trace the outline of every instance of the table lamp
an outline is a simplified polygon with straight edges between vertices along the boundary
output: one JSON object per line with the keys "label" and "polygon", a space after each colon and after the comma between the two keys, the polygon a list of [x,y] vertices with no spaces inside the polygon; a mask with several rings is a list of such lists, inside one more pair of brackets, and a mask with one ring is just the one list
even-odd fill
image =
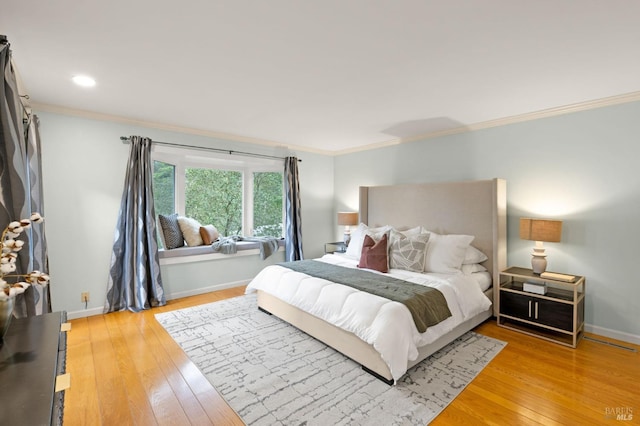
{"label": "table lamp", "polygon": [[338,212],[338,225],[345,226],[344,234],[344,238],[345,248],[349,243],[351,238],[350,227],[358,224],[358,212]]}
{"label": "table lamp", "polygon": [[520,238],[522,239],[535,241],[535,245],[532,252],[532,269],[534,274],[540,274],[545,272],[547,264],[545,250],[543,246],[543,242],[561,242],[562,221],[558,220],[527,218],[520,218]]}

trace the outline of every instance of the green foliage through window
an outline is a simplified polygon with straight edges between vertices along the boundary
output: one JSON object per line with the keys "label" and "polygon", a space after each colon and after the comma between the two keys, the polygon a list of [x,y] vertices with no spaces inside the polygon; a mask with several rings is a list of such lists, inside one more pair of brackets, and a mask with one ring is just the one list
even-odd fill
{"label": "green foliage through window", "polygon": [[254,227],[253,236],[262,236],[281,237],[283,234],[282,215],[283,207],[283,174],[274,172],[255,172],[253,175],[253,219]]}
{"label": "green foliage through window", "polygon": [[194,218],[202,224],[213,224],[222,236],[242,235],[242,172],[199,168],[186,168],[185,216]]}
{"label": "green foliage through window", "polygon": [[175,212],[175,166],[170,164],[159,161],[154,161],[153,166],[153,182],[154,204],[156,215],[160,214],[167,215]]}

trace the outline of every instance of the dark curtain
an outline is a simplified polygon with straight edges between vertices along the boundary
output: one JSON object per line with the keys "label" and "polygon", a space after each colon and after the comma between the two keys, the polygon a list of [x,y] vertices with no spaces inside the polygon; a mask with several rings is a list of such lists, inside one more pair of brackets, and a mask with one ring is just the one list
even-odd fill
{"label": "dark curtain", "polygon": [[[28,115],[20,100],[15,72],[11,62],[10,43],[0,42],[0,66],[3,76],[3,82],[0,89],[0,230],[4,228],[11,221],[29,218],[32,212],[38,212],[44,217],[40,148],[37,117]],[[30,228],[23,236],[24,246],[18,254],[16,274],[24,274],[34,270],[48,273],[48,264],[46,242],[43,225],[37,225]],[[36,315],[51,311],[49,293],[49,287],[31,286],[27,291],[17,297],[13,315],[20,317]]]}
{"label": "dark curtain", "polygon": [[119,215],[116,227],[104,313],[127,309],[136,312],[156,306],[166,305],[159,264],[155,216],[152,187],[152,176],[153,166],[151,158],[151,139],[133,135],[130,139],[130,154]]}
{"label": "dark curtain", "polygon": [[285,210],[285,226],[286,230],[285,239],[285,261],[303,260],[301,208],[298,167],[298,159],[295,157],[286,157],[285,160]]}
{"label": "dark curtain", "polygon": [[[32,115],[29,121],[26,135],[27,147],[27,173],[31,206],[30,212],[39,212],[44,218],[46,215],[43,201],[41,147],[40,149],[39,121],[37,115]],[[49,274],[47,245],[45,235],[46,220],[42,224],[31,226],[27,231],[28,238],[31,244],[30,251],[31,260],[28,271],[37,270]],[[50,285],[44,286],[30,286],[24,294],[24,304],[17,303],[13,311],[24,309],[28,316],[51,312]]]}

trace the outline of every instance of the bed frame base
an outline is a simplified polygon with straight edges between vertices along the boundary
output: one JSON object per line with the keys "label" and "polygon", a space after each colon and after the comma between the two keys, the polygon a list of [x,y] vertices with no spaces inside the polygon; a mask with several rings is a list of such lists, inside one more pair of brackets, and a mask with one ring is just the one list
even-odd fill
{"label": "bed frame base", "polygon": [[258,310],[266,314],[271,316],[272,314],[272,313],[259,306],[258,305]]}
{"label": "bed frame base", "polygon": [[363,370],[388,385],[392,385],[394,384],[394,380],[389,380],[366,367],[367,366],[361,365],[362,370]]}
{"label": "bed frame base", "polygon": [[[378,379],[389,385],[393,385],[394,381],[392,379],[388,379],[372,370],[361,364],[361,368],[366,372],[372,375]],[[264,299],[267,298],[268,299],[272,297],[266,293],[259,292],[259,294],[262,294],[258,303],[260,303],[260,299],[264,304]],[[258,306],[259,311],[271,316],[273,313],[261,306]],[[312,337],[316,338],[315,336],[308,332],[304,329],[292,323],[294,326]],[[300,310],[297,314],[302,315],[310,315]],[[321,320],[325,325],[332,325]],[[268,302],[267,303],[273,308],[274,305]],[[279,305],[277,298],[275,305]],[[327,344],[335,349],[335,347],[328,343]],[[274,315],[282,319],[284,319],[278,315]],[[310,323],[315,323],[315,321],[311,320]],[[288,316],[285,312],[283,316]],[[290,308],[297,309],[291,306]]]}
{"label": "bed frame base", "polygon": [[[337,327],[327,322],[260,290],[257,290],[257,298],[258,308],[265,313],[273,315],[287,322],[309,335],[326,344],[361,365],[364,370],[388,384],[393,384],[394,380],[388,367],[374,347],[353,334]],[[418,348],[419,355],[415,361],[409,361],[408,369],[414,366],[465,333],[483,322],[492,316],[492,307],[490,309],[462,323],[430,344]],[[491,289],[486,292],[487,296],[491,298]]]}

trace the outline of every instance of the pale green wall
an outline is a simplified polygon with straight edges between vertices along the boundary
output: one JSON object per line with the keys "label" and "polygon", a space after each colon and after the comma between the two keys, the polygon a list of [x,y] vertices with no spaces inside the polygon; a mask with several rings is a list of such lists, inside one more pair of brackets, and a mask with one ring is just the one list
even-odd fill
{"label": "pale green wall", "polygon": [[[287,154],[282,149],[165,131],[109,122],[36,111],[40,119],[44,186],[45,220],[50,265],[52,301],[53,310],[67,310],[71,318],[100,312],[104,304],[115,226],[121,199],[129,147],[118,140],[120,136],[137,135],[148,136],[155,140],[195,145],[206,145],[230,149],[282,156]],[[333,157],[301,152],[295,153],[302,161],[299,165],[302,199],[304,250],[306,257],[317,257],[323,253],[323,244],[334,234],[333,211]],[[220,285],[248,281],[267,264],[284,259],[283,254],[279,253],[263,262],[257,255],[205,262],[162,266],[162,274],[167,295],[184,295]],[[82,291],[90,291],[91,297],[87,311],[79,300]]]}
{"label": "pale green wall", "polygon": [[640,281],[635,272],[640,256],[640,173],[638,169],[640,154],[640,102],[635,102],[465,133],[404,144],[337,157],[335,161],[335,197],[337,210],[357,206],[358,185],[487,179],[498,177],[506,179],[508,195],[508,262],[510,266],[529,266],[532,242],[518,239],[518,221],[521,216],[554,217],[564,220],[562,243],[546,243],[550,270],[585,275],[587,279],[586,322],[591,330],[605,334],[616,334],[632,341],[640,341]]}
{"label": "pale green wall", "polygon": [[[335,211],[358,209],[358,185],[499,178],[507,179],[508,197],[508,265],[529,266],[531,242],[518,240],[518,217],[528,215],[560,218],[564,221],[563,242],[546,244],[550,270],[585,275],[587,279],[586,319],[590,330],[635,341],[640,340],[640,284],[633,271],[640,251],[636,243],[640,235],[640,173],[636,170],[640,151],[640,102],[630,103],[334,157],[298,152],[300,163],[305,258],[321,256],[324,242],[342,238],[335,222]],[[42,141],[46,231],[48,236],[53,308],[77,314],[96,313],[103,306],[115,224],[121,196],[129,146],[118,141],[121,135],[140,134],[158,140],[197,145],[202,144],[269,154],[277,151],[272,148],[44,112],[40,112]],[[254,256],[213,262],[163,266],[165,285],[169,294],[183,294],[222,284],[248,280],[267,263]],[[80,299],[81,291],[91,291],[90,311],[85,311]]]}

